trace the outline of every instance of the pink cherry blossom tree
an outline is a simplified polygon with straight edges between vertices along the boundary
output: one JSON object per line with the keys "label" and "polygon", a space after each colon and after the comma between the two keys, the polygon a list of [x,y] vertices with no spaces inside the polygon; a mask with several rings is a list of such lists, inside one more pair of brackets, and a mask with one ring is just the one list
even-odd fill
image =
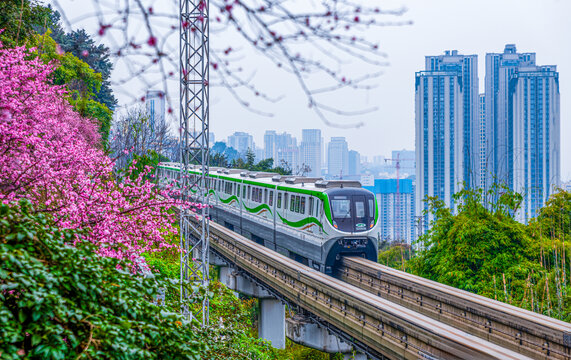
{"label": "pink cherry blossom tree", "polygon": [[166,236],[176,234],[174,214],[168,212],[169,208],[180,203],[158,187],[144,178],[151,170],[147,169],[134,180],[127,176],[118,183],[111,173],[115,162],[97,147],[99,136],[95,123],[75,113],[65,98],[66,93],[63,87],[51,85],[49,78],[56,64],[46,65],[25,48],[5,49],[0,42],[0,201],[6,203],[26,198],[33,202],[38,212],[48,213],[61,228],[86,229],[84,238],[98,245],[98,251],[101,255],[128,260],[139,266],[146,267],[141,254],[174,246],[164,240]]}

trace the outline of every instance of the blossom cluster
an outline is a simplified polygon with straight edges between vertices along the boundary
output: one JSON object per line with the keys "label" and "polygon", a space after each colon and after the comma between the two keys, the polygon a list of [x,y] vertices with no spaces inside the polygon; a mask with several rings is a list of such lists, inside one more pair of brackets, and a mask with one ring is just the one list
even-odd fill
{"label": "blossom cluster", "polygon": [[60,228],[85,229],[85,239],[98,245],[98,251],[101,255],[128,260],[145,267],[141,254],[173,246],[165,240],[165,235],[176,234],[174,213],[168,211],[170,207],[180,205],[179,201],[173,199],[145,178],[152,169],[148,168],[135,179],[128,176],[118,181],[113,174],[114,161],[108,157],[100,147],[100,138],[94,121],[82,117],[73,111],[67,100],[64,88],[50,83],[50,76],[57,64],[45,64],[24,48],[5,49],[0,42],[0,202],[7,203],[26,197],[33,202],[37,210],[49,214]]}

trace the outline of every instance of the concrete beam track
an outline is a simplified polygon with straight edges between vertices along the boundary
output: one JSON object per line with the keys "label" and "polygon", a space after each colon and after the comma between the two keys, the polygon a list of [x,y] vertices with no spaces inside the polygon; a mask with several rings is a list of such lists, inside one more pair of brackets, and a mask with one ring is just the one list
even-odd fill
{"label": "concrete beam track", "polygon": [[417,312],[524,355],[537,359],[571,359],[571,324],[546,316],[429,280],[360,258],[343,258],[337,277],[368,292]]}
{"label": "concrete beam track", "polygon": [[[378,296],[374,293],[362,289],[314,270],[245,238],[213,222],[210,222],[210,249],[255,281],[280,298],[312,315],[317,321],[327,326],[334,332],[340,333],[363,352],[372,358],[408,359],[528,359],[523,355],[472,335]],[[189,221],[197,221],[190,216]]]}

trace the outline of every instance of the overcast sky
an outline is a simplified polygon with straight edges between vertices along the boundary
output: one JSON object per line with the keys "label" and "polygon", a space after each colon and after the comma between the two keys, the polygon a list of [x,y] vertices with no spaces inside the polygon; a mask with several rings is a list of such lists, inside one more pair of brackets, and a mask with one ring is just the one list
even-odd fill
{"label": "overcast sky", "polygon": [[[215,133],[217,139],[225,138],[235,131],[247,131],[253,135],[257,146],[263,146],[263,133],[268,129],[290,132],[301,141],[301,128],[321,128],[327,142],[331,136],[346,136],[350,148],[368,156],[379,155],[389,155],[391,150],[414,149],[414,73],[424,69],[424,56],[441,54],[445,50],[457,49],[461,54],[478,54],[480,93],[484,93],[485,56],[486,52],[502,52],[506,43],[515,43],[519,52],[537,52],[537,65],[556,65],[560,75],[561,147],[561,173],[563,182],[571,180],[571,126],[568,105],[571,100],[571,49],[570,45],[571,23],[568,18],[571,13],[571,0],[417,0],[395,1],[391,0],[378,3],[394,6],[404,5],[409,9],[403,18],[413,20],[413,25],[400,27],[375,29],[373,36],[379,40],[381,50],[387,53],[390,66],[383,69],[384,75],[376,80],[378,87],[365,93],[359,93],[353,98],[345,93],[338,99],[350,109],[354,104],[379,107],[377,111],[346,122],[355,120],[364,121],[365,125],[361,128],[345,130],[326,127],[307,106],[307,101],[299,91],[295,79],[277,71],[268,64],[251,64],[259,70],[256,74],[257,84],[271,93],[287,96],[277,103],[261,105],[263,109],[275,115],[269,118],[257,115],[245,109],[232,99],[225,90],[212,88],[211,93],[211,131]],[[86,10],[86,0],[64,0],[66,10],[74,17]],[[86,29],[96,32],[97,28]]]}

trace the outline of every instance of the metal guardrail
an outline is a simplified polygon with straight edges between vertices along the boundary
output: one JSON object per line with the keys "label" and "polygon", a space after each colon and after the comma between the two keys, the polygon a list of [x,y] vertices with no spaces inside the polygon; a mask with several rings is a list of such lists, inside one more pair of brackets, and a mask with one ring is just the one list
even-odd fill
{"label": "metal guardrail", "polygon": [[378,296],[484,339],[527,356],[538,359],[571,359],[571,324],[507,304],[406,273],[360,258],[344,258],[338,275],[340,279]]}
{"label": "metal guardrail", "polygon": [[369,292],[314,270],[253,242],[215,223],[210,223],[211,249],[274,293],[279,293],[282,298],[312,314],[344,334],[369,355],[378,358],[407,359],[528,359],[522,355],[469,334],[389,301]]}

